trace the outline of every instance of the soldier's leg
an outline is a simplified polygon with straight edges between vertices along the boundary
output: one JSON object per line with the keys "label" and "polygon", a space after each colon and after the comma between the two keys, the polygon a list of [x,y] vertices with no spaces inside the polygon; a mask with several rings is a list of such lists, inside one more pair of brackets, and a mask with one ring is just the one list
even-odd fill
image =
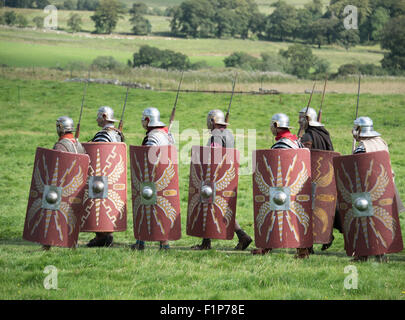
{"label": "soldier's leg", "polygon": [[301,259],[308,258],[309,258],[309,249],[307,248],[297,248],[297,252],[295,256],[295,258]]}
{"label": "soldier's leg", "polygon": [[272,248],[258,248],[253,250],[250,252],[254,255],[264,255],[270,253],[272,250]]}
{"label": "soldier's leg", "polygon": [[249,246],[252,241],[252,239],[240,226],[236,220],[235,221],[235,232],[239,240],[238,244],[236,245],[235,250],[244,250]]}
{"label": "soldier's leg", "polygon": [[90,241],[87,245],[89,247],[102,247],[106,246],[107,247],[112,246],[113,242],[113,239],[112,232],[96,232],[96,237]]}
{"label": "soldier's leg", "polygon": [[141,240],[137,240],[135,244],[131,245],[131,249],[134,250],[144,250],[145,244],[145,242]]}
{"label": "soldier's leg", "polygon": [[196,250],[207,250],[211,249],[211,239],[209,239],[205,238],[205,240],[204,238],[201,245],[196,245],[191,247],[191,249]]}
{"label": "soldier's leg", "polygon": [[48,251],[52,248],[51,247],[50,245],[43,245],[42,248],[43,250]]}
{"label": "soldier's leg", "polygon": [[166,250],[170,249],[169,241],[160,241],[160,249]]}

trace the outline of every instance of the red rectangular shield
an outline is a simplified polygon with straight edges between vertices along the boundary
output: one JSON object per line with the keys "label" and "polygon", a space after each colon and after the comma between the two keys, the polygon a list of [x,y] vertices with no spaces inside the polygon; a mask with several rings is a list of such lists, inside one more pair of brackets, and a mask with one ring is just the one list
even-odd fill
{"label": "red rectangular shield", "polygon": [[333,165],[333,158],[341,155],[340,153],[332,151],[316,150],[310,150],[311,154],[312,190],[313,229],[314,243],[322,244],[326,244],[331,242],[333,231],[333,225],[336,209],[337,193]]}
{"label": "red rectangular shield", "polygon": [[190,172],[188,204],[187,225],[187,234],[191,236],[213,239],[221,239],[232,240],[234,233],[237,198],[239,160],[239,151],[232,148],[225,148],[194,146],[192,148]]}
{"label": "red rectangular shield", "polygon": [[119,142],[114,143],[104,142],[91,142],[82,144],[90,158],[89,170],[87,187],[83,199],[83,208],[84,212],[82,217],[81,228],[81,232],[112,232],[125,231],[127,227],[127,148],[125,143]]}
{"label": "red rectangular shield", "polygon": [[178,172],[177,152],[174,145],[166,145],[164,146],[130,146],[130,155],[132,190],[133,216],[134,235],[137,240],[154,241],[179,240],[181,236],[181,225]]}
{"label": "red rectangular shield", "polygon": [[395,196],[389,153],[385,151],[380,151],[337,157],[333,158],[338,195],[338,208],[343,227],[346,252],[348,256],[366,256],[400,252],[403,248],[403,243]]}
{"label": "red rectangular shield", "polygon": [[253,175],[253,190],[254,212],[255,240],[257,248],[306,248],[312,246],[313,240],[311,203],[311,180],[310,151],[306,149],[275,149],[271,150],[254,150],[252,159],[256,159]]}
{"label": "red rectangular shield", "polygon": [[65,247],[76,247],[77,243],[80,226],[81,212],[81,204],[87,178],[89,159],[88,155],[70,153],[42,148],[37,148],[35,158],[27,209],[23,235],[23,239],[45,245]]}

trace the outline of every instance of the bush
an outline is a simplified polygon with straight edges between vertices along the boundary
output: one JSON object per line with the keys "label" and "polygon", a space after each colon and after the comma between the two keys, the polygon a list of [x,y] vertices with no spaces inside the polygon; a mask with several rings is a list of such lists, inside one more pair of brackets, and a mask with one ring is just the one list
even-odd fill
{"label": "bush", "polygon": [[28,25],[28,21],[24,15],[20,14],[18,14],[16,18],[16,25],[19,27],[27,27]]}
{"label": "bush", "polygon": [[359,73],[359,69],[357,65],[353,64],[344,64],[346,65],[341,65],[338,70],[338,75],[341,76],[354,75]]}
{"label": "bush", "polygon": [[121,66],[122,65],[111,56],[100,56],[93,60],[91,66],[93,69],[104,70],[115,70],[120,68]]}
{"label": "bush", "polygon": [[37,16],[32,19],[34,20],[32,20],[37,28],[42,28],[44,24],[44,20],[41,16]]}
{"label": "bush", "polygon": [[190,68],[191,66],[189,59],[186,55],[169,50],[161,50],[157,48],[146,45],[141,46],[138,53],[134,53],[133,58],[133,67],[148,66],[164,69],[171,69],[186,70]]}
{"label": "bush", "polygon": [[6,25],[12,25],[16,24],[17,18],[17,16],[14,11],[6,11],[3,16],[4,17],[4,21]]}
{"label": "bush", "polygon": [[249,54],[242,52],[235,52],[231,54],[231,55],[224,59],[225,66],[229,68],[231,67],[236,68],[240,68],[244,70],[259,70],[260,68],[260,64],[261,64],[259,59],[249,55]]}

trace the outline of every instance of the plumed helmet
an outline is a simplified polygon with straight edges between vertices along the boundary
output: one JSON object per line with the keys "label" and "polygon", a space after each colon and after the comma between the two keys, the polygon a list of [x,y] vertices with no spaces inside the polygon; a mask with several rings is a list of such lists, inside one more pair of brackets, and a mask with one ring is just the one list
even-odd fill
{"label": "plumed helmet", "polygon": [[118,122],[118,120],[114,119],[114,112],[112,108],[108,106],[103,106],[98,109],[98,113],[97,115],[98,119],[102,119],[104,114],[106,116],[105,120],[107,121],[114,122]]}
{"label": "plumed helmet", "polygon": [[[306,107],[299,112],[300,121],[299,119],[300,124],[302,120],[301,119],[305,116],[305,112],[306,114],[309,120],[308,124],[310,125],[308,126],[319,127],[324,126],[323,124],[317,121],[317,113],[314,108],[309,107],[308,110],[308,112]],[[307,111],[307,114],[306,112]]]}
{"label": "plumed helmet", "polygon": [[367,117],[358,117],[354,122],[354,131],[358,131],[357,132],[358,137],[374,137],[381,136],[381,134],[375,131],[374,131],[372,118]]}
{"label": "plumed helmet", "polygon": [[60,136],[66,133],[75,131],[74,130],[74,125],[73,121],[70,117],[64,116],[60,116],[56,121],[56,127],[58,135]]}
{"label": "plumed helmet", "polygon": [[280,113],[278,113],[274,115],[273,116],[271,120],[271,125],[276,127],[279,128],[293,128],[289,126],[289,118],[286,114]]}
{"label": "plumed helmet", "polygon": [[208,129],[213,130],[215,125],[216,124],[221,125],[225,125],[225,126],[229,125],[229,124],[225,122],[225,118],[224,114],[221,110],[217,109],[216,109],[209,111],[209,112],[207,116],[207,125]]}
{"label": "plumed helmet", "polygon": [[[165,125],[164,123],[160,121],[160,113],[158,109],[153,107],[145,108],[142,114],[142,124],[145,130],[146,129],[152,127],[164,127]],[[147,123],[146,119],[149,119],[149,123]]]}

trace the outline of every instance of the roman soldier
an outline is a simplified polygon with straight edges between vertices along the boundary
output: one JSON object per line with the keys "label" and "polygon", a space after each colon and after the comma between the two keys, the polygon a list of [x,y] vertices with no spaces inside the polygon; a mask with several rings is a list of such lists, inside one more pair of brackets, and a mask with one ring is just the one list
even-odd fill
{"label": "roman soldier", "polygon": [[[114,112],[112,108],[108,106],[103,106],[98,109],[96,122],[97,121],[98,126],[102,128],[91,140],[91,142],[118,143],[124,142],[124,135],[119,129],[115,128],[114,123],[119,121],[114,118]],[[87,245],[89,247],[109,247],[113,245],[113,232],[106,232],[96,232],[96,237],[89,241]],[[104,188],[108,182],[107,181],[98,181],[92,182],[93,189],[87,194],[93,193],[97,189],[96,193],[103,193],[100,188],[102,182]],[[126,201],[126,197],[124,200],[120,199],[115,202],[115,207],[119,206],[120,216],[122,217],[126,207],[125,203]],[[118,165],[120,167],[126,172],[126,148],[123,148],[125,155],[122,155],[125,161],[120,161]],[[83,221],[82,228],[85,231],[89,231],[86,222],[88,221]],[[113,224],[115,223],[116,219],[115,217],[109,217]],[[122,231],[114,225],[112,228],[116,231]],[[88,148],[90,144],[84,144],[84,148]],[[96,159],[91,159],[94,167]],[[121,229],[126,229],[126,220],[125,222],[125,227],[121,227]],[[95,200],[99,197],[94,196]],[[93,198],[91,195],[86,201],[90,198]],[[102,197],[106,198],[107,194]],[[100,149],[96,152],[100,153]],[[100,159],[96,160],[100,162]],[[93,208],[93,205],[89,206]]]}
{"label": "roman soldier", "polygon": [[76,247],[78,238],[80,215],[81,210],[80,205],[83,194],[89,161],[82,144],[73,136],[74,128],[73,120],[65,115],[56,119],[56,130],[59,137],[52,150],[41,148],[37,149],[26,220],[23,237],[27,240],[41,243],[44,250],[49,250],[51,246]]}
{"label": "roman soldier", "polygon": [[[253,157],[257,160],[254,176],[255,228],[256,243],[276,243],[279,248],[297,248],[296,258],[306,258],[310,256],[307,244],[312,244],[312,229],[311,216],[308,209],[310,182],[308,171],[310,172],[310,157],[304,146],[299,140],[297,136],[291,133],[288,116],[282,113],[277,113],[272,117],[270,128],[276,140],[270,150],[256,150]],[[296,185],[294,190],[285,182],[293,180],[299,163],[303,165],[296,178]],[[265,254],[271,252],[272,247],[259,247],[258,249],[252,250],[252,254]],[[273,155],[267,154],[273,150],[287,150],[288,154],[278,153]],[[293,235],[286,233],[287,228],[283,227],[284,221],[288,221],[288,226]],[[288,151],[304,149],[300,154]],[[272,178],[267,179],[268,174],[263,171],[263,165]],[[277,216],[278,228],[274,227]],[[267,233],[263,233],[263,229],[267,229]],[[272,159],[278,159],[274,164]],[[286,173],[284,167],[289,168]],[[294,224],[294,218],[298,218]]]}
{"label": "roman soldier", "polygon": [[[299,119],[298,123],[305,131],[304,135],[301,137],[300,142],[307,148],[311,150],[315,150],[334,151],[333,145],[330,136],[329,132],[325,129],[324,125],[317,120],[318,116],[316,111],[313,108],[309,107],[307,108],[303,108],[299,113]],[[337,211],[335,211],[333,222],[333,227],[338,230],[342,234],[342,227],[340,222],[339,215]],[[327,250],[332,244],[335,237],[331,234],[331,240],[327,243],[323,243],[321,251]],[[327,158],[338,155],[337,153],[329,153],[330,156]],[[322,216],[322,221],[324,224],[326,215],[324,213]],[[314,253],[312,248],[310,248],[310,253]],[[325,159],[326,152],[321,158]],[[320,159],[318,158],[313,161],[311,162],[315,162]],[[330,171],[333,172],[333,169]]]}
{"label": "roman soldier", "polygon": [[[389,153],[388,144],[381,138],[381,134],[374,130],[373,123],[372,119],[368,117],[358,117],[354,122],[354,126],[352,131],[353,137],[358,143],[356,148],[353,152],[353,154],[360,154],[381,151],[386,151]],[[396,201],[396,206],[399,213],[404,212],[405,210],[404,206],[402,202],[398,191],[394,182],[394,188],[395,194],[394,201]],[[368,256],[356,256],[353,261],[366,261],[368,258]],[[386,261],[385,254],[381,254],[375,256],[378,261]],[[395,177],[394,171],[392,171],[393,180]]]}
{"label": "roman soldier", "polygon": [[[168,130],[168,128],[160,119],[160,113],[158,109],[153,107],[150,107],[143,110],[141,122],[143,127],[146,131],[146,135],[142,142],[142,146],[169,146],[174,145],[175,141],[172,135]],[[177,224],[179,229],[180,220],[179,203],[176,202],[178,206],[177,210],[172,207],[166,201],[166,206],[171,208],[171,211],[178,211],[172,214],[179,216],[176,218],[172,216],[172,226]],[[145,241],[138,238],[135,244],[130,247],[134,250],[143,250],[145,247]],[[170,249],[169,241],[165,240],[163,241],[159,241],[161,249],[165,250]],[[141,229],[142,225],[142,221],[139,221],[134,217],[134,229]],[[145,193],[151,189],[148,185],[144,194],[142,193],[140,197],[150,198]],[[176,170],[172,170],[174,175],[177,175],[177,168]],[[155,216],[155,217],[159,224],[160,219]],[[180,235],[176,235],[173,239],[177,239]],[[178,187],[178,181],[177,184],[174,188]],[[135,178],[135,174],[133,174],[133,178]],[[133,200],[134,204],[137,200]],[[138,214],[134,211],[134,215]],[[172,194],[174,189],[171,189]],[[175,196],[178,196],[178,191]],[[168,239],[172,236],[167,236]],[[133,152],[131,149],[131,156]],[[148,165],[146,162],[144,166]],[[170,233],[169,230],[166,235]],[[145,167],[144,170],[148,170]],[[159,206],[163,208],[163,205]],[[173,232],[177,234],[178,232]]]}
{"label": "roman soldier", "polygon": [[[207,142],[207,146],[213,147],[228,148],[235,148],[235,144],[233,135],[226,127],[230,124],[225,122],[225,118],[224,113],[220,110],[216,109],[210,111],[207,116],[207,127],[211,132],[211,136]],[[252,241],[251,237],[240,227],[239,223],[238,223],[235,218],[234,231],[238,238],[238,243],[234,249],[237,250],[245,250],[249,246]],[[193,246],[192,249],[197,250],[206,250],[211,249],[211,239],[207,238],[203,238],[202,243],[198,245]]]}

